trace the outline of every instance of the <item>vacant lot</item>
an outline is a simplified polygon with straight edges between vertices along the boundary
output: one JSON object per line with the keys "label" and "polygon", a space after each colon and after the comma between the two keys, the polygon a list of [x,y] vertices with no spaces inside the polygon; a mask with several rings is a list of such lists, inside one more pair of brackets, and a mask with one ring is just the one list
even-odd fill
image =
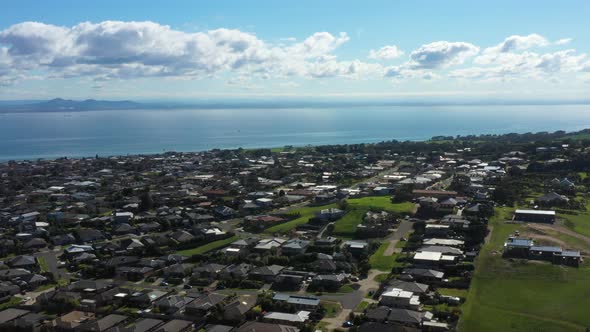
{"label": "vacant lot", "polygon": [[345,238],[353,238],[357,227],[361,223],[366,212],[372,209],[380,210],[384,210],[395,213],[402,214],[411,214],[414,208],[414,204],[409,202],[397,203],[391,203],[389,196],[379,196],[375,197],[366,197],[355,199],[349,199],[348,202],[347,214],[342,218],[335,222],[334,235]]}
{"label": "vacant lot", "polygon": [[[335,222],[334,235],[345,238],[353,238],[356,228],[356,226],[362,222],[362,218],[366,212],[373,208],[403,214],[408,214],[412,212],[414,208],[414,204],[408,202],[391,204],[389,196],[380,196],[378,197],[367,197],[356,199],[352,199],[348,200],[347,214],[342,218]],[[337,204],[329,204],[320,206],[306,207],[295,209],[290,212],[294,214],[298,213],[299,217],[290,221],[268,228],[264,232],[268,234],[277,233],[287,233],[299,225],[307,223],[310,219],[314,217],[315,213],[325,209],[337,207]]]}
{"label": "vacant lot", "polygon": [[373,208],[395,212],[401,214],[408,214],[412,212],[414,208],[415,204],[408,202],[396,203],[392,203],[389,196],[369,196],[371,197],[366,197],[348,200],[350,207],[354,208],[356,207]]}
{"label": "vacant lot", "polygon": [[[493,229],[489,242],[483,248],[477,261],[477,266],[459,326],[460,331],[584,331],[586,326],[590,326],[590,316],[587,309],[590,304],[590,267],[585,265],[577,269],[538,262],[519,260],[512,261],[501,257],[502,246],[507,237],[516,230],[524,231],[526,226],[521,224],[507,224],[502,221],[512,214],[513,209],[503,208],[496,211],[496,215],[490,222]],[[560,241],[566,241],[568,237],[562,237]]]}
{"label": "vacant lot", "polygon": [[293,210],[288,213],[293,214],[299,214],[299,217],[290,221],[268,228],[264,232],[269,234],[276,233],[286,233],[293,229],[299,225],[304,224],[308,222],[310,218],[314,217],[315,213],[325,209],[336,207],[336,204],[330,204],[328,205],[317,206],[311,207],[305,207]]}
{"label": "vacant lot", "polygon": [[238,239],[237,235],[232,237],[225,239],[212,242],[206,244],[202,246],[190,249],[180,251],[176,252],[178,254],[191,257],[190,256],[199,254],[203,254],[207,252],[227,246]]}
{"label": "vacant lot", "polygon": [[381,271],[387,272],[391,272],[393,267],[400,267],[404,266],[404,263],[397,262],[396,260],[398,256],[403,254],[399,253],[395,253],[389,256],[384,256],[385,251],[389,246],[389,242],[384,242],[373,255],[369,258],[369,262],[372,268]]}

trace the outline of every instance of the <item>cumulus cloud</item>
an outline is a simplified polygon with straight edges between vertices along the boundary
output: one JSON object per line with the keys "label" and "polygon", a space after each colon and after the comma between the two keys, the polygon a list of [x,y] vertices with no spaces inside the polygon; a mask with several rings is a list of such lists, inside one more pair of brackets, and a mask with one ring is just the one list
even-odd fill
{"label": "cumulus cloud", "polygon": [[475,58],[475,62],[479,64],[489,64],[500,61],[510,61],[515,51],[523,51],[532,48],[545,46],[549,45],[548,40],[543,36],[536,34],[530,34],[526,36],[516,35],[509,36],[500,43],[494,46],[484,49],[481,55]]}
{"label": "cumulus cloud", "polygon": [[[590,63],[585,56],[572,49],[540,54],[536,48],[550,45],[558,46],[568,44],[572,39],[566,38],[551,42],[539,34],[509,36],[498,44],[483,49],[468,42],[437,41],[423,45],[411,52],[408,59],[394,66],[385,66],[381,61],[367,62],[356,59],[339,59],[337,50],[351,39],[346,33],[317,32],[303,39],[283,39],[277,44],[263,40],[254,34],[235,29],[218,29],[194,32],[186,32],[153,22],[102,21],[97,23],[85,22],[69,27],[65,27],[35,22],[19,23],[0,31],[0,85],[9,85],[21,80],[36,79],[85,78],[90,81],[101,82],[117,79],[132,79],[148,77],[166,77],[174,79],[196,79],[228,77],[227,84],[232,86],[249,85],[253,79],[277,79],[281,81],[291,81],[300,78],[316,79],[337,77],[351,79],[372,79],[389,78],[393,80],[413,79],[432,80],[443,76],[462,79],[509,79],[518,77],[535,78],[553,78],[562,73],[590,71]],[[397,60],[405,53],[393,44],[369,51],[368,58],[378,60]]]}
{"label": "cumulus cloud", "polygon": [[531,34],[526,36],[513,35],[496,45],[486,48],[472,61],[476,66],[453,70],[448,76],[455,78],[478,80],[511,80],[520,78],[541,79],[556,81],[555,75],[578,72],[583,70],[583,63],[586,58],[586,54],[581,54],[572,49],[546,53],[539,53],[531,49],[552,45],[563,45],[569,43],[572,39],[561,39],[551,43],[543,36],[536,34]]}
{"label": "cumulus cloud", "polygon": [[416,69],[433,69],[446,68],[452,65],[462,64],[467,59],[475,55],[479,52],[479,48],[471,43],[440,41],[424,45],[411,53],[409,66]]}
{"label": "cumulus cloud", "polygon": [[523,50],[528,49],[534,47],[545,46],[549,44],[546,38],[540,35],[536,34],[530,34],[526,36],[517,35],[513,35],[508,37],[501,43],[493,47],[486,50],[497,51],[495,52],[504,53],[517,50]]}
{"label": "cumulus cloud", "polygon": [[490,62],[491,66],[481,66],[459,69],[455,70],[450,73],[450,77],[466,79],[480,79],[503,80],[519,78],[554,78],[555,74],[578,72],[583,70],[586,54],[578,54],[575,50],[571,49],[551,53],[541,54],[533,52],[509,53],[505,56]]}
{"label": "cumulus cloud", "polygon": [[153,22],[137,22],[105,21],[98,23],[83,22],[72,27],[62,27],[36,22],[26,22],[14,25],[0,32],[0,45],[5,45],[0,50],[0,75],[7,76],[1,69],[7,66],[20,73],[34,70],[46,72],[48,77],[65,77],[90,76],[97,80],[122,79],[150,77],[206,78],[229,70],[241,75],[245,73],[262,77],[277,76],[328,77],[341,73],[345,75],[356,74],[365,67],[362,63],[341,62],[331,53],[350,39],[345,32],[336,35],[326,32],[317,32],[300,42],[291,41],[286,45],[271,45],[253,34],[233,29],[220,29],[191,33],[178,30]]}
{"label": "cumulus cloud", "polygon": [[394,45],[390,45],[382,47],[378,50],[370,50],[368,58],[372,59],[383,60],[389,60],[397,58],[403,55],[405,53],[404,52]]}

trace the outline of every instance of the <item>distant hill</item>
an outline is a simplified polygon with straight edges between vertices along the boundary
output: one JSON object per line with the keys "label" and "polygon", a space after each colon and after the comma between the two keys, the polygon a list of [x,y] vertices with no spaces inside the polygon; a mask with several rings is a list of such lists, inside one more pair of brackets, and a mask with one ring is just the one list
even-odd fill
{"label": "distant hill", "polygon": [[81,101],[69,100],[60,98],[56,98],[51,100],[39,102],[16,105],[0,105],[0,112],[47,112],[70,111],[110,110],[137,109],[146,107],[143,104],[131,101],[111,101],[90,99]]}

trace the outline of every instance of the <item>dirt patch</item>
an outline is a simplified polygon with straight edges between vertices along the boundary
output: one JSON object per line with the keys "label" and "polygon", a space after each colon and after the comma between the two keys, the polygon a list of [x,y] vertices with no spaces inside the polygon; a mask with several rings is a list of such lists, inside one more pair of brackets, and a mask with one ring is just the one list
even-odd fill
{"label": "dirt patch", "polygon": [[570,247],[572,246],[563,241],[555,238],[548,235],[544,235],[533,232],[528,232],[524,231],[526,232],[521,233],[521,236],[525,238],[531,238],[535,240],[536,240],[537,244],[542,245],[549,245],[565,247]]}
{"label": "dirt patch", "polygon": [[[553,224],[554,225],[546,224],[535,224],[531,223],[526,225],[526,229],[522,233],[522,237],[530,237],[544,244],[548,243],[554,245],[558,245],[570,249],[577,249],[583,252],[587,252],[590,251],[590,237],[577,233],[561,225]],[[580,240],[578,243],[571,243],[555,237],[556,234],[562,234]]]}
{"label": "dirt patch", "polygon": [[577,238],[583,241],[588,245],[590,246],[590,237],[585,236],[567,228],[565,226],[554,224],[555,225],[543,224],[528,224],[528,227],[530,227],[534,229],[543,231],[544,230],[551,230],[564,234]]}

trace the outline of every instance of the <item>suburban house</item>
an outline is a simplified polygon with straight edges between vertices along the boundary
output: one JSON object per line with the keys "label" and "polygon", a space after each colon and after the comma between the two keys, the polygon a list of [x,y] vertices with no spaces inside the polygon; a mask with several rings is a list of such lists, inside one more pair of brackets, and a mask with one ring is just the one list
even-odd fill
{"label": "suburban house", "polygon": [[263,321],[276,324],[288,324],[297,326],[301,326],[306,323],[309,319],[311,312],[307,311],[298,311],[294,313],[276,312],[269,312],[263,315]]}
{"label": "suburban house", "polygon": [[558,194],[555,192],[551,192],[535,199],[535,204],[546,207],[553,206],[561,206],[565,205],[569,202],[569,198],[563,195]]}
{"label": "suburban house", "polygon": [[503,255],[506,257],[514,257],[548,261],[554,264],[578,267],[581,261],[581,255],[579,251],[571,250],[565,250],[560,247],[552,246],[535,246],[533,239],[526,239],[511,237],[504,243],[504,251]]}
{"label": "suburban house", "polygon": [[253,295],[244,295],[237,298],[237,299],[227,305],[223,309],[223,318],[228,321],[239,322],[244,320],[244,316],[246,312],[250,311],[255,305],[257,300],[257,296]]}
{"label": "suburban house", "polygon": [[399,278],[403,280],[414,281],[428,283],[428,284],[441,282],[444,276],[444,273],[440,271],[430,269],[418,268],[410,268],[403,270],[403,271]]}
{"label": "suburban house", "polygon": [[381,295],[379,304],[391,307],[411,309],[416,311],[420,305],[420,301],[419,296],[414,294],[413,292],[400,289],[396,288],[387,288]]}
{"label": "suburban house", "polygon": [[341,218],[345,213],[346,212],[337,208],[330,208],[328,209],[324,209],[316,213],[316,217],[321,220],[335,220]]}
{"label": "suburban house", "polygon": [[194,298],[194,300],[185,306],[185,314],[200,317],[206,316],[212,308],[226,300],[228,296],[223,294],[217,293],[208,293],[190,293],[186,295]]}
{"label": "suburban house", "polygon": [[297,327],[289,325],[276,324],[260,322],[250,321],[245,323],[239,327],[234,331],[239,332],[298,332],[300,331]]}
{"label": "suburban house", "polygon": [[555,211],[549,210],[531,210],[517,209],[514,213],[513,220],[517,221],[532,222],[551,223],[555,223],[556,215]]}
{"label": "suburban house", "polygon": [[281,253],[285,255],[293,255],[302,254],[306,251],[310,244],[310,241],[298,239],[293,239],[286,241],[281,247]]}
{"label": "suburban house", "polygon": [[287,303],[293,305],[296,309],[301,310],[314,311],[319,307],[320,303],[320,299],[316,297],[308,296],[304,296],[278,293],[274,295],[273,300],[274,301]]}
{"label": "suburban house", "polygon": [[249,271],[248,275],[250,279],[259,280],[270,283],[274,282],[276,278],[284,268],[283,266],[275,265],[270,265],[268,266],[263,266],[257,267]]}

